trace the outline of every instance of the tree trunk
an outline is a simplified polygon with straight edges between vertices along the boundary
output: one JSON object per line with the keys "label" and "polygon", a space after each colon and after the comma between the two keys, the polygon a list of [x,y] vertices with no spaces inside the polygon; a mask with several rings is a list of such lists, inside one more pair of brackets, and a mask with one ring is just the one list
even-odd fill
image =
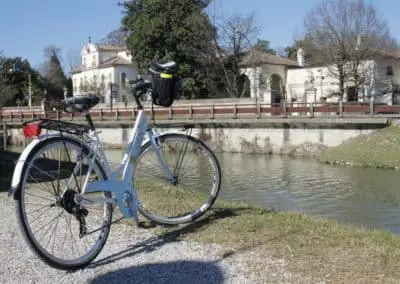
{"label": "tree trunk", "polygon": [[340,95],[339,100],[342,101],[343,101],[344,93],[345,92],[344,87],[345,80],[344,67],[343,65],[338,65],[339,77],[339,81]]}

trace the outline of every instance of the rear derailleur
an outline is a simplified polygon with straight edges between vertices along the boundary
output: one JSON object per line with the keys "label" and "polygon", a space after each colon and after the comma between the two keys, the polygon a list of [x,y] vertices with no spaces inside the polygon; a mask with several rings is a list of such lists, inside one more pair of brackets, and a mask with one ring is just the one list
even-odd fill
{"label": "rear derailleur", "polygon": [[78,220],[80,229],[79,237],[81,238],[85,236],[87,234],[87,230],[85,218],[86,217],[88,216],[88,211],[86,208],[82,207],[75,202],[75,197],[76,193],[75,191],[71,189],[67,189],[60,201],[60,206],[65,209],[68,213],[73,215]]}

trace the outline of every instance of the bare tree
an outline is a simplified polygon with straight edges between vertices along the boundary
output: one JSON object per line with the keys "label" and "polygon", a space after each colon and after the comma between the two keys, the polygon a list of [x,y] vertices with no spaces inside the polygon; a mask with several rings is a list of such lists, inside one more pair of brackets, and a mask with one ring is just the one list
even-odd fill
{"label": "bare tree", "polygon": [[66,67],[69,73],[71,74],[75,69],[81,65],[81,56],[79,50],[73,49],[69,49],[66,54],[67,65]]}
{"label": "bare tree", "polygon": [[128,34],[127,30],[122,27],[119,28],[114,30],[110,32],[106,35],[106,37],[101,40],[100,39],[100,44],[104,44],[116,46],[122,46],[126,45],[126,38]]}
{"label": "bare tree", "polygon": [[345,82],[352,80],[356,89],[366,80],[365,75],[369,68],[365,63],[375,58],[385,50],[390,50],[395,46],[395,42],[390,35],[390,32],[386,22],[379,17],[375,8],[372,4],[367,4],[362,0],[323,0],[310,10],[305,19],[305,24],[306,36],[312,40],[312,46],[319,49],[314,51],[315,56],[313,56],[314,63],[321,64],[329,64],[330,73],[339,80],[340,99],[343,98]]}
{"label": "bare tree", "polygon": [[253,50],[252,47],[257,35],[258,29],[255,22],[255,18],[253,14],[248,15],[248,16],[236,15],[230,17],[222,21],[222,23],[217,25],[217,33],[214,34],[214,42],[210,65],[216,70],[218,79],[224,86],[229,95],[233,97],[243,97],[249,88],[249,81],[241,72],[240,62],[246,54],[252,53],[254,56],[250,58],[256,59],[256,53],[253,54]]}

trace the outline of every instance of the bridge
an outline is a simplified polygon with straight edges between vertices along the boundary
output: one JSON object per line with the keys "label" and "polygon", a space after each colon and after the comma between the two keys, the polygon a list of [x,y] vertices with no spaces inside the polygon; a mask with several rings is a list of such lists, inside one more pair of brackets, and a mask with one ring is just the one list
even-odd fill
{"label": "bridge", "polygon": [[[348,118],[400,118],[400,105],[389,105],[368,103],[364,104],[356,103],[326,103],[312,104],[292,103],[270,104],[250,102],[228,103],[216,103],[212,101],[208,103],[175,104],[168,108],[153,106],[146,106],[144,110],[146,114],[158,120],[179,120],[224,119],[259,119],[263,118],[267,119],[288,118]],[[39,108],[30,109],[3,108],[0,112],[0,121],[11,122],[20,122],[35,118],[61,119],[64,120],[79,120],[84,118],[78,113],[67,113],[60,110],[48,110],[44,111]],[[94,120],[132,120],[137,116],[138,110],[135,105],[125,106],[111,107],[99,106],[91,109],[90,114]]]}

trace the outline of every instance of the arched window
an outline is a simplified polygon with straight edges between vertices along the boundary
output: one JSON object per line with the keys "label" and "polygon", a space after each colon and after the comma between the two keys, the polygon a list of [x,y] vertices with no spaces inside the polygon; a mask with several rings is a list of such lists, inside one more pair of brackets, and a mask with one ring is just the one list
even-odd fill
{"label": "arched window", "polygon": [[124,71],[121,75],[121,86],[124,87],[126,86],[126,80],[127,76],[125,72]]}
{"label": "arched window", "polygon": [[96,65],[96,57],[94,54],[92,57],[92,67],[96,67],[97,63]]}

